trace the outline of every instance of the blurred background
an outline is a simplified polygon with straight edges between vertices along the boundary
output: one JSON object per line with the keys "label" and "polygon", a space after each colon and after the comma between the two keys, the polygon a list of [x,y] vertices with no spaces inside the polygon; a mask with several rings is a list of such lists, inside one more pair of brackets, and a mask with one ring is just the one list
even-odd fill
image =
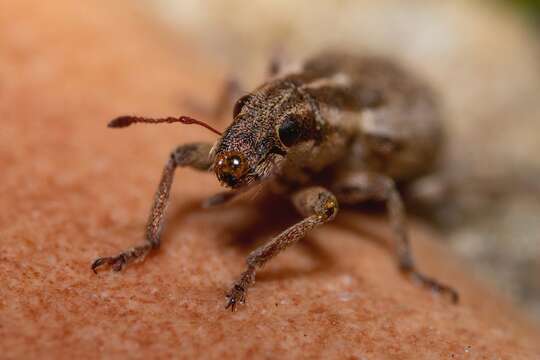
{"label": "blurred background", "polygon": [[271,1],[213,0],[138,0],[164,24],[177,30],[179,37],[188,37],[209,57],[223,65],[224,71],[241,80],[247,90],[259,84],[263,79],[268,60],[277,50],[292,60],[329,48],[340,48],[354,53],[386,55],[402,63],[433,83],[444,103],[448,138],[441,175],[450,186],[434,196],[428,191],[418,205],[409,206],[410,211],[426,217],[453,249],[470,262],[475,272],[495,285],[540,322],[540,1],[532,0],[501,1],[355,0],[275,0]]}

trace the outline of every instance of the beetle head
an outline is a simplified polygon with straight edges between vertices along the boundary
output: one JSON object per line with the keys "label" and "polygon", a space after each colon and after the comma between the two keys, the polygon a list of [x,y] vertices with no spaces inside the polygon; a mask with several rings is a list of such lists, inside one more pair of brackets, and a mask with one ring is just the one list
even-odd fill
{"label": "beetle head", "polygon": [[233,113],[234,120],[213,149],[214,161],[214,170],[219,181],[225,186],[236,189],[264,180],[279,172],[290,150],[300,143],[313,138],[316,128],[313,111],[296,88],[278,83],[269,85],[239,99],[235,106]]}

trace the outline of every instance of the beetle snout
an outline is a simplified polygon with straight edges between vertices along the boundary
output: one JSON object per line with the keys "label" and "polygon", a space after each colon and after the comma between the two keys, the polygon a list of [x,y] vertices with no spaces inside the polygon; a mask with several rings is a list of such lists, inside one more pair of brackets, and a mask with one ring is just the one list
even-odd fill
{"label": "beetle snout", "polygon": [[240,185],[243,177],[246,173],[248,169],[247,162],[244,156],[238,152],[233,151],[227,152],[218,155],[214,164],[214,170],[218,179],[222,184],[231,188],[234,188]]}

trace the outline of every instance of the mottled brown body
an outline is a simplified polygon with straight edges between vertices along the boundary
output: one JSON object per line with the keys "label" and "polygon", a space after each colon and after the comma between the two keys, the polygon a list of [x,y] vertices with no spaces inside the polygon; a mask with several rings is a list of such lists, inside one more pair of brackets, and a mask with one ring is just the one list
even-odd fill
{"label": "mottled brown body", "polygon": [[[241,110],[218,144],[216,151],[239,149],[255,162],[274,148],[281,148],[274,131],[288,114],[299,115],[304,129],[302,135],[304,141],[289,149],[285,159],[277,158],[277,162],[282,162],[280,169],[273,174],[277,181],[294,183],[302,185],[311,181],[314,175],[331,166],[334,171],[325,173],[333,177],[344,172],[365,170],[378,172],[399,181],[413,179],[431,171],[439,153],[442,138],[440,115],[431,89],[417,79],[386,60],[378,58],[360,58],[339,54],[324,54],[307,62],[300,71],[277,78],[256,89],[244,102]],[[253,131],[254,126],[260,131]]]}
{"label": "mottled brown body", "polygon": [[[211,206],[221,204],[255,185],[267,186],[282,193],[291,193],[293,204],[305,218],[275,237],[270,242],[251,253],[247,259],[247,268],[229,292],[227,306],[234,310],[237,304],[243,302],[248,288],[254,283],[256,270],[281,251],[302,238],[310,230],[333,219],[338,211],[339,203],[352,204],[368,200],[383,200],[387,205],[390,222],[395,233],[395,252],[401,271],[435,290],[449,293],[454,301],[458,299],[455,291],[416,271],[409,248],[403,205],[395,182],[410,181],[430,172],[436,163],[442,138],[439,110],[431,90],[419,80],[394,64],[383,59],[359,57],[335,53],[326,53],[309,60],[296,70],[283,74],[275,74],[271,80],[237,101],[233,111],[233,121],[214,145],[200,143],[181,146],[174,151],[164,171],[147,226],[145,244],[126,251],[114,257],[100,258],[93,263],[92,269],[108,263],[117,271],[133,259],[141,258],[158,245],[175,168],[183,165],[203,170],[213,170],[220,182],[232,190],[214,196],[204,204]],[[126,126],[133,122],[171,122],[175,119],[149,120],[133,117],[121,117],[109,124],[114,127]],[[182,117],[177,120],[186,123],[199,123],[194,119]]]}

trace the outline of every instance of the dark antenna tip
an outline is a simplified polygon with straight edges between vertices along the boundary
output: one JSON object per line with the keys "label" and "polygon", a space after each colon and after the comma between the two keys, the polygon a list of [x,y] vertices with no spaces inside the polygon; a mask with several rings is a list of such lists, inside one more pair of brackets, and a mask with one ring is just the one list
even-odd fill
{"label": "dark antenna tip", "polygon": [[109,122],[108,127],[111,128],[121,128],[129,126],[129,125],[133,122],[132,117],[128,116],[120,116],[122,117],[118,117]]}

